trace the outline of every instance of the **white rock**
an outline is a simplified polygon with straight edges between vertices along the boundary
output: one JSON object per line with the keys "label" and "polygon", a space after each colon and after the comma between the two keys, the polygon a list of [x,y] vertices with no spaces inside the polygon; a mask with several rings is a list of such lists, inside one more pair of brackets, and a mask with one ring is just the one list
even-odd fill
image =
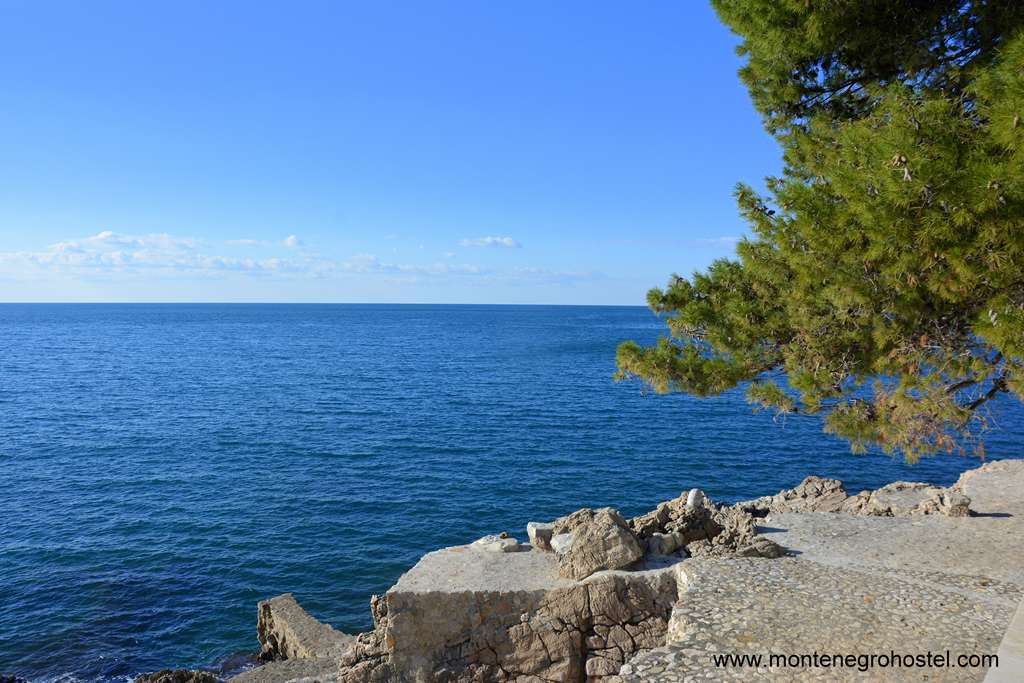
{"label": "white rock", "polygon": [[553,524],[547,523],[529,522],[527,526],[527,531],[530,543],[535,548],[548,551],[552,550],[551,541],[553,533]]}
{"label": "white rock", "polygon": [[571,548],[574,538],[574,534],[570,533],[556,534],[551,539],[550,544],[553,551],[560,555],[566,553]]}
{"label": "white rock", "polygon": [[701,489],[694,488],[689,491],[686,502],[686,508],[691,509],[699,508],[704,506],[705,499],[705,495]]}
{"label": "white rock", "polygon": [[511,537],[503,537],[495,535],[489,535],[479,539],[472,544],[476,548],[489,552],[515,552],[521,549],[521,547],[516,539]]}

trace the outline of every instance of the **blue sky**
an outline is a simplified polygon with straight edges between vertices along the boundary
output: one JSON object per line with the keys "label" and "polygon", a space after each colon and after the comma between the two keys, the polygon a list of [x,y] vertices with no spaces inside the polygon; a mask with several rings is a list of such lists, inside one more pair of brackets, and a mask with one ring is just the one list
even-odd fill
{"label": "blue sky", "polygon": [[0,301],[272,301],[642,304],[647,289],[730,254],[745,229],[730,195],[737,180],[757,185],[780,168],[780,151],[764,131],[736,74],[735,40],[705,3],[497,2],[58,2],[0,2]]}

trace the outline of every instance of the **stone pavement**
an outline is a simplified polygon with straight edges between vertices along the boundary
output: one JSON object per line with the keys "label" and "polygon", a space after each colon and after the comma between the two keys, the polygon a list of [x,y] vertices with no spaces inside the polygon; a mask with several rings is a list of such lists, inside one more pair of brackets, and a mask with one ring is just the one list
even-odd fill
{"label": "stone pavement", "polygon": [[[619,673],[623,683],[697,681],[982,681],[988,666],[957,667],[958,655],[995,654],[1024,591],[1024,461],[996,461],[961,478],[962,490],[971,498],[975,516],[964,518],[933,516],[906,518],[861,517],[839,513],[786,513],[765,518],[761,531],[788,549],[792,556],[784,559],[691,559],[681,563],[680,597],[669,620],[667,645],[634,657]],[[768,654],[913,655],[945,652],[951,653],[953,666],[922,668],[767,666]],[[720,666],[711,659],[714,654],[763,655],[762,666]]]}

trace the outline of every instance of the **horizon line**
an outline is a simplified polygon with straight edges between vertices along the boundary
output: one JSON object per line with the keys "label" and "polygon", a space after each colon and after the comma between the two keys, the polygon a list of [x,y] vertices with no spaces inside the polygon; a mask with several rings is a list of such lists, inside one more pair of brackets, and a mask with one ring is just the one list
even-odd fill
{"label": "horizon line", "polygon": [[589,304],[585,303],[575,304],[553,303],[490,303],[468,302],[331,302],[289,301],[282,302],[266,301],[239,302],[235,301],[0,301],[0,305],[130,305],[241,305],[248,306],[271,305],[322,306],[531,306],[570,307],[625,307],[648,308],[645,304]]}

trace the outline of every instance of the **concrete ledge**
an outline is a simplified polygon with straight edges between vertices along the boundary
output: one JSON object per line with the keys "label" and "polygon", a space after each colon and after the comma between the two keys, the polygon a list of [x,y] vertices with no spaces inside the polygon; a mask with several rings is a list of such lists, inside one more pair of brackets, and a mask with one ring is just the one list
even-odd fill
{"label": "concrete ledge", "polygon": [[1024,680],[1024,600],[1018,607],[997,652],[999,666],[990,668],[983,683],[1019,683]]}

